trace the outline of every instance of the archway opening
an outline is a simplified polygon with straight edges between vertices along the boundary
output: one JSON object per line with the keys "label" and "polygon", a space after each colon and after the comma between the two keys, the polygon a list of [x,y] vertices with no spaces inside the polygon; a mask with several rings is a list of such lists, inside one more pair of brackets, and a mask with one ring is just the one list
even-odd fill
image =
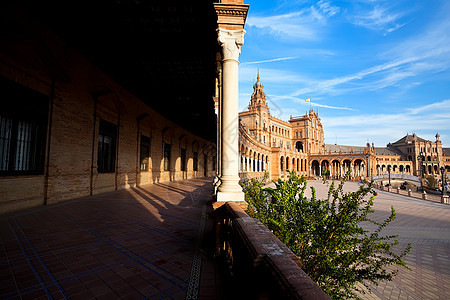
{"label": "archway opening", "polygon": [[305,151],[303,149],[303,143],[301,141],[297,141],[295,145],[295,150],[296,148],[297,152],[301,152]]}

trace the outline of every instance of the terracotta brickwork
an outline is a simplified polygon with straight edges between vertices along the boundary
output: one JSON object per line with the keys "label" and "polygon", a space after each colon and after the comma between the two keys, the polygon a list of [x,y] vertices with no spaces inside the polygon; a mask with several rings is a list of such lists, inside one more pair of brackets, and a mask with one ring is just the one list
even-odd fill
{"label": "terracotta brickwork", "polygon": [[[78,197],[124,189],[141,185],[214,175],[215,145],[196,136],[155,112],[124,88],[109,78],[86,59],[55,36],[49,36],[39,41],[50,54],[54,64],[58,66],[57,75],[51,68],[51,63],[42,59],[39,49],[31,48],[26,43],[4,40],[8,47],[0,51],[0,75],[3,79],[38,92],[48,98],[49,108],[45,142],[43,146],[45,165],[39,174],[14,176],[9,174],[0,177],[0,213],[57,202]],[[99,129],[101,119],[116,126],[115,165],[111,172],[98,173]],[[147,170],[140,170],[140,135],[149,137],[149,157]],[[164,143],[171,145],[169,170],[164,170]],[[181,171],[180,148],[185,148],[186,158],[186,171]],[[193,152],[197,152],[198,171],[194,171]],[[207,167],[205,172],[205,155]]]}

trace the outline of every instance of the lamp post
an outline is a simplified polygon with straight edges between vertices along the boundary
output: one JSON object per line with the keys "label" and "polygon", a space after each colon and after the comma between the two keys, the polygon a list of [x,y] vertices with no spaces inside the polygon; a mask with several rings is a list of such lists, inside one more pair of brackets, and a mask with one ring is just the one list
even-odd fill
{"label": "lamp post", "polygon": [[423,152],[420,152],[420,154],[417,158],[421,163],[420,171],[419,173],[419,177],[421,177],[422,179],[423,175],[423,158],[424,160]]}
{"label": "lamp post", "polygon": [[445,194],[444,184],[444,180],[445,168],[442,166],[441,165],[440,171],[442,175],[442,196],[446,195]]}
{"label": "lamp post", "polygon": [[390,175],[391,167],[392,166],[388,165],[388,173],[389,183],[388,185],[390,188],[391,184],[391,179]]}
{"label": "lamp post", "polygon": [[379,162],[379,158],[376,158],[377,164],[376,168],[377,170],[377,177],[379,174],[379,164],[378,166]]}
{"label": "lamp post", "polygon": [[366,157],[367,164],[366,169],[366,174],[368,178],[369,176],[369,162],[368,157],[369,159],[369,153],[366,153],[365,157]]}
{"label": "lamp post", "polygon": [[417,158],[421,163],[419,175],[421,188],[422,188],[423,172],[423,158],[424,160],[423,152],[420,152],[420,154]]}

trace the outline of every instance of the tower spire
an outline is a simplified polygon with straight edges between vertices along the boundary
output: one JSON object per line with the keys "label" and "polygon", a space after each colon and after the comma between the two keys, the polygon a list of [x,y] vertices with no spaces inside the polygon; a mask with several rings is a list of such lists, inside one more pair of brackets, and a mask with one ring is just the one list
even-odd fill
{"label": "tower spire", "polygon": [[260,77],[259,70],[258,68],[257,79],[257,80],[253,87],[253,93],[251,97],[250,105],[249,106],[249,110],[255,109],[258,107],[265,107],[267,108],[266,100],[266,96],[263,90],[263,86],[260,81]]}

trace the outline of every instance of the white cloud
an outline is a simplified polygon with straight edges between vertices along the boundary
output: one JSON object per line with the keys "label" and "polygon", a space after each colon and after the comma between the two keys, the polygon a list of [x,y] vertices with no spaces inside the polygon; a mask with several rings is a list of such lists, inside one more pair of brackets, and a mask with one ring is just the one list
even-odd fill
{"label": "white cloud", "polygon": [[322,21],[326,21],[328,18],[333,16],[340,12],[340,8],[331,4],[331,1],[319,0],[321,1],[317,2],[314,6],[311,6],[311,13],[317,20]]}
{"label": "white cloud", "polygon": [[448,99],[397,113],[387,114],[364,114],[358,115],[337,117],[329,116],[322,120],[325,128],[324,130],[327,143],[334,142],[336,136],[339,137],[338,143],[343,144],[360,144],[365,142],[367,138],[381,146],[386,143],[395,141],[408,133],[415,132],[423,138],[432,139],[435,133],[440,130],[445,133],[440,135],[444,137],[449,128],[450,120],[450,99]]}
{"label": "white cloud", "polygon": [[[447,115],[447,118],[450,118],[450,99],[446,100],[429,104],[419,107],[411,109],[408,109],[409,113],[409,114],[413,115],[422,114],[423,112],[430,111],[437,111],[443,113],[445,114],[443,115]],[[449,122],[448,127],[450,127],[450,123]]]}
{"label": "white cloud", "polygon": [[[308,83],[309,79],[295,72],[284,70],[268,68],[260,68],[259,70],[261,78],[262,83],[268,86],[278,87],[282,84],[291,85],[302,83],[303,84]],[[250,88],[254,85],[252,83],[249,87],[247,83],[249,82],[253,83],[256,82],[257,70],[254,66],[248,66],[244,64],[239,67],[239,80],[245,87]]]}
{"label": "white cloud", "polygon": [[327,19],[339,13],[340,8],[331,4],[331,1],[320,0],[315,4],[309,7],[305,7],[299,10],[292,12],[278,15],[266,16],[255,16],[249,15],[246,22],[246,26],[254,26],[263,29],[268,30],[268,32],[281,38],[309,40],[316,40],[320,38],[320,28],[326,23]]}
{"label": "white cloud", "polygon": [[240,63],[241,67],[243,65],[254,64],[267,63],[279,61],[282,61],[296,59],[299,57],[283,57],[281,58],[277,58],[265,60],[249,62],[242,62]]}
{"label": "white cloud", "polygon": [[387,7],[382,7],[377,4],[370,11],[354,17],[353,24],[377,31],[385,31],[386,33],[390,33],[404,26],[406,24],[398,24],[397,22],[403,15],[402,13],[398,13],[390,12]]}
{"label": "white cloud", "polygon": [[[427,72],[436,73],[450,68],[450,37],[448,40],[449,44],[443,45],[440,47],[431,41],[431,45],[436,45],[436,49],[421,52],[419,51],[413,53],[409,56],[401,57],[386,63],[374,66],[356,73],[326,80],[310,80],[307,86],[296,91],[291,94],[292,96],[307,95],[314,92],[325,93],[334,95],[353,90],[376,90],[395,85],[406,78],[413,78],[418,76]],[[358,82],[361,84],[350,87],[343,87],[338,89],[338,87],[351,82]],[[398,50],[396,53],[405,53]],[[399,46],[399,50],[405,46]]]}
{"label": "white cloud", "polygon": [[313,40],[318,39],[319,36],[317,28],[311,22],[311,18],[307,15],[305,10],[300,10],[300,11],[279,15],[262,17],[258,16],[249,16],[246,21],[247,26],[254,26],[263,29],[267,29],[269,33],[286,38],[294,38],[306,40]]}

